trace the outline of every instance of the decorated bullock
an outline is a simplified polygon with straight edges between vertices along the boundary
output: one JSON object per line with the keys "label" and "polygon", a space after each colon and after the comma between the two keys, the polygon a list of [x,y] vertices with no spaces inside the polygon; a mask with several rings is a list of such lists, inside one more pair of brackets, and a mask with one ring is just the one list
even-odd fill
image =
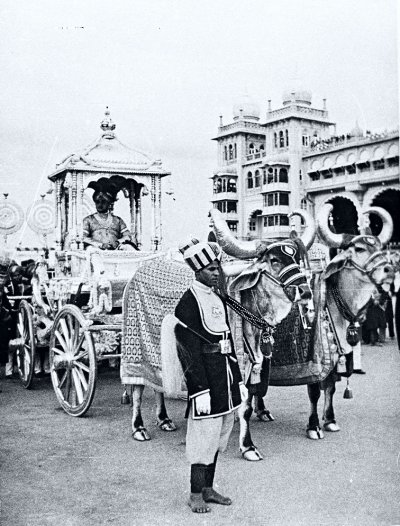
{"label": "decorated bullock", "polygon": [[[171,431],[177,428],[168,416],[164,401],[163,390],[178,392],[180,388],[181,377],[175,373],[179,370],[174,339],[171,330],[176,322],[172,315],[181,296],[193,280],[193,272],[180,262],[161,258],[139,268],[127,287],[124,298],[125,319],[122,340],[121,380],[126,385],[133,385],[133,413],[132,424],[133,438],[141,441],[151,439],[141,416],[141,403],[144,386],[150,386],[156,391],[157,405],[157,423],[162,430]],[[306,250],[311,244],[315,236],[314,220],[303,211],[297,211],[308,224],[301,239],[293,234],[293,239],[269,244],[261,242],[254,255],[245,250],[241,256],[249,260],[244,262],[222,263],[223,274],[232,279],[237,290],[245,290],[240,303],[222,291],[230,306],[244,318],[246,345],[252,357],[252,381],[259,385],[265,353],[269,353],[272,345],[271,328],[288,315],[294,302],[310,303],[311,291],[307,283],[306,276],[299,266],[300,257],[306,259]],[[214,224],[218,222],[219,212],[215,209],[211,213]],[[243,417],[248,420],[250,416],[247,405]],[[253,324],[259,328],[259,332],[252,331]],[[229,253],[229,242],[223,246]],[[249,259],[257,257],[254,262]]]}
{"label": "decorated bullock", "polygon": [[[320,237],[328,246],[340,249],[339,253],[328,265],[325,270],[314,274],[312,282],[315,316],[308,319],[309,327],[305,322],[301,306],[288,304],[286,314],[278,300],[277,287],[272,293],[271,271],[260,265],[260,253],[265,249],[260,243],[239,241],[235,239],[219,214],[214,211],[212,215],[216,239],[228,255],[241,259],[257,258],[254,265],[259,266],[260,272],[248,273],[247,281],[240,276],[232,281],[228,287],[228,293],[240,293],[240,302],[246,309],[275,327],[272,347],[263,345],[265,330],[261,323],[251,323],[251,317],[243,317],[243,335],[244,347],[247,352],[246,381],[249,388],[249,400],[242,406],[241,415],[240,448],[246,460],[261,460],[262,456],[253,443],[249,431],[249,419],[252,412],[252,399],[254,395],[257,415],[262,420],[269,419],[262,398],[267,393],[268,385],[292,385],[307,384],[311,407],[306,436],[312,439],[324,438],[316,410],[322,387],[326,393],[323,416],[325,431],[339,431],[333,408],[333,395],[335,391],[335,383],[342,375],[347,376],[352,372],[352,349],[359,339],[358,327],[373,290],[377,287],[388,288],[394,276],[393,269],[381,248],[390,239],[392,231],[392,219],[385,210],[375,207],[369,208],[364,214],[374,213],[381,218],[383,225],[380,235],[376,237],[366,234],[364,227],[361,235],[354,236],[335,234],[329,229],[328,220],[333,205],[323,205],[318,218],[318,229]],[[270,265],[276,266],[280,277],[285,277],[287,270],[281,270],[273,257],[276,244],[272,243],[266,248]],[[263,287],[255,285],[263,283]]]}

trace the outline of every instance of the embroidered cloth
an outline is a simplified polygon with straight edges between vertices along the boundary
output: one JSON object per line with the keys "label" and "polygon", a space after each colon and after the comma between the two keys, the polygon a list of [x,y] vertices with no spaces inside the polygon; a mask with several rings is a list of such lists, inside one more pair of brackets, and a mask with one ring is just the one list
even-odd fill
{"label": "embroidered cloth", "polygon": [[[320,274],[316,274],[313,288],[314,296],[315,318],[310,331],[304,330],[300,318],[298,306],[294,304],[289,314],[276,328],[274,335],[275,342],[273,347],[269,385],[280,386],[302,385],[324,380],[336,364],[338,354],[331,350],[331,345],[336,343],[333,331],[329,324],[325,308],[325,283],[320,278]],[[240,317],[230,311],[231,324],[237,353],[243,374],[248,370],[248,356],[243,350],[242,327]],[[334,339],[328,340],[328,334]]]}
{"label": "embroidered cloth", "polygon": [[184,263],[161,258],[142,265],[128,283],[123,297],[123,311],[124,315],[121,345],[121,380],[123,384],[147,385],[159,391],[163,389],[161,370],[161,326],[164,318],[168,315],[173,315],[177,304],[185,291],[189,288],[193,281],[194,272]]}

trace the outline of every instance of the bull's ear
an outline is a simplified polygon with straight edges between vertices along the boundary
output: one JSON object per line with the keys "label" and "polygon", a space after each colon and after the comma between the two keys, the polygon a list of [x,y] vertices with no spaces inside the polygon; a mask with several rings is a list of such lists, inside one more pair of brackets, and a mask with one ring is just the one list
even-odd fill
{"label": "bull's ear", "polygon": [[233,293],[237,292],[254,287],[257,283],[260,277],[262,271],[265,266],[265,264],[257,261],[249,266],[234,279],[231,283],[229,287],[229,291]]}
{"label": "bull's ear", "polygon": [[336,255],[328,264],[325,270],[323,275],[323,279],[327,279],[332,275],[340,270],[343,266],[346,261],[349,257],[349,251],[347,250],[343,250],[343,251]]}

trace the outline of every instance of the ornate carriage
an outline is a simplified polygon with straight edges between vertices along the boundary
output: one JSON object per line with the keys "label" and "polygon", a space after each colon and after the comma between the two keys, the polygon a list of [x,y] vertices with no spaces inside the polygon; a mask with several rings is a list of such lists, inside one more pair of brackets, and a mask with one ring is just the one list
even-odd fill
{"label": "ornate carriage", "polygon": [[[32,283],[32,296],[21,298],[18,308],[17,335],[17,365],[22,382],[27,389],[32,385],[37,348],[48,347],[51,379],[58,400],[62,408],[72,416],[83,416],[91,405],[95,393],[98,360],[119,357],[120,337],[123,320],[123,297],[126,284],[140,265],[150,259],[161,257],[161,179],[171,174],[164,170],[160,160],[153,161],[145,155],[123,145],[115,136],[115,126],[107,110],[101,125],[102,135],[94,144],[79,153],[68,156],[49,177],[53,187],[54,207],[52,212],[43,199],[41,210],[52,217],[52,226],[36,223],[36,231],[44,235],[54,234],[54,246],[45,250],[36,263],[36,270]],[[116,193],[121,193],[129,200],[131,232],[139,251],[85,249],[83,241],[83,218],[91,212],[86,190],[104,182],[111,183]],[[150,251],[142,251],[142,195],[150,195],[151,225]]]}

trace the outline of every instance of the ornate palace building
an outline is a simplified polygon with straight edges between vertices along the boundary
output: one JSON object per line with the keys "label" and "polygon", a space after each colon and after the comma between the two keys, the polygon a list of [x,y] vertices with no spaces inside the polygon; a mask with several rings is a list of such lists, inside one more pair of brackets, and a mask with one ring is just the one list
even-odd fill
{"label": "ornate palace building", "polygon": [[[213,205],[222,212],[230,228],[241,239],[287,237],[290,228],[288,214],[296,208],[307,209],[314,217],[322,204],[328,202],[333,204],[333,224],[338,233],[355,233],[359,225],[362,210],[371,205],[384,207],[392,215],[394,224],[393,242],[400,243],[400,189],[399,166],[399,129],[378,134],[361,130],[357,124],[348,134],[336,136],[336,124],[329,119],[325,98],[322,109],[313,107],[311,92],[302,90],[284,93],[282,107],[273,110],[269,101],[265,120],[260,123],[260,109],[248,96],[244,96],[233,108],[233,122],[224,125],[221,118],[216,139],[218,146],[218,167],[213,176]],[[380,230],[380,219],[373,214],[370,225],[373,233]]]}

